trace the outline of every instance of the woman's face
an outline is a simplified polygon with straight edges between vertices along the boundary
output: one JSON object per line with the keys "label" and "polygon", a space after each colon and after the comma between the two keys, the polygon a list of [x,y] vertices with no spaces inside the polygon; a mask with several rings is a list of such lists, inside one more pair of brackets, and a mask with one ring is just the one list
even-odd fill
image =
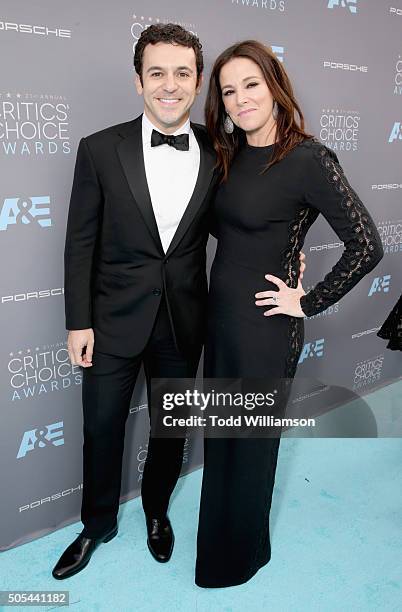
{"label": "woman's face", "polygon": [[249,58],[234,58],[225,64],[220,71],[219,80],[222,93],[222,98],[227,113],[231,118],[234,124],[245,131],[249,135],[268,132],[274,121],[272,116],[273,98],[259,66]]}

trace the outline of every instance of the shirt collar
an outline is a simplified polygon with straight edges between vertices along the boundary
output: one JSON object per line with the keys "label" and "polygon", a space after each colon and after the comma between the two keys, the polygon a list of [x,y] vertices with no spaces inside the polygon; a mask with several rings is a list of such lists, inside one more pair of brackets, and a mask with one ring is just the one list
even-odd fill
{"label": "shirt collar", "polygon": [[[166,133],[155,126],[149,119],[144,112],[142,116],[142,122],[143,134],[146,139],[146,142],[150,144],[152,131],[154,129],[162,133]],[[176,130],[172,135],[184,134],[185,133],[190,134],[190,119],[188,118],[185,124]]]}

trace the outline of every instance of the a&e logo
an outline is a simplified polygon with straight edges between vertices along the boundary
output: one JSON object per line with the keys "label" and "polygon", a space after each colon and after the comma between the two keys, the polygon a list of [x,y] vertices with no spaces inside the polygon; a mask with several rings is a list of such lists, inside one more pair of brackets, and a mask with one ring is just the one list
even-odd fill
{"label": "a&e logo", "polygon": [[282,46],[278,46],[272,45],[271,47],[272,51],[276,56],[278,60],[282,63],[283,63],[284,59],[284,47]]}
{"label": "a&e logo", "polygon": [[43,448],[50,445],[58,446],[64,444],[63,421],[61,421],[56,423],[50,424],[44,427],[26,431],[23,436],[17,456],[18,459],[24,457],[29,452],[37,448]]}
{"label": "a&e logo", "polygon": [[391,143],[396,140],[402,140],[402,126],[401,122],[395,122],[391,131],[388,142]]}
{"label": "a&e logo", "polygon": [[298,363],[302,363],[305,359],[309,358],[318,357],[322,357],[324,349],[324,338],[315,341],[306,343],[303,348]]}
{"label": "a&e logo", "polygon": [[36,223],[45,228],[51,227],[50,208],[49,210],[50,196],[36,196],[38,197],[20,198],[6,198],[0,212],[0,230],[5,231],[11,225]]}
{"label": "a&e logo", "polygon": [[369,290],[368,295],[370,297],[374,294],[379,292],[383,292],[385,293],[389,292],[391,275],[385,275],[381,277],[375,277]]}
{"label": "a&e logo", "polygon": [[335,8],[336,7],[341,7],[345,8],[347,7],[352,14],[356,14],[357,12],[357,0],[328,0],[328,4],[327,7],[331,9]]}

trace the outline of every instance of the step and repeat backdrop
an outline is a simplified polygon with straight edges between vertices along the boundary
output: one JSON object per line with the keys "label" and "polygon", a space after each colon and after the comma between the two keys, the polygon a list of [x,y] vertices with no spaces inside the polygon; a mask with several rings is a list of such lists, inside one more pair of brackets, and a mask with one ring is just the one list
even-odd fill
{"label": "step and repeat backdrop", "polygon": [[[372,214],[383,241],[385,256],[376,269],[339,303],[305,322],[305,343],[299,362],[297,378],[311,381],[311,389],[303,388],[304,398],[314,398],[318,412],[327,412],[345,396],[361,397],[401,376],[401,357],[375,335],[401,292],[402,232],[402,2],[398,0],[197,0],[88,1],[72,6],[44,0],[33,4],[2,0],[0,18],[0,171],[1,339],[0,350],[1,406],[0,462],[1,466],[1,501],[0,550],[6,550],[79,520],[82,489],[82,454],[81,367],[71,365],[67,354],[63,289],[63,257],[65,230],[78,139],[109,125],[129,120],[142,113],[142,101],[134,89],[133,52],[141,32],[153,23],[176,22],[198,35],[204,47],[206,81],[215,57],[228,45],[246,38],[255,38],[270,46],[287,70],[306,118],[306,128],[336,152],[348,178]],[[146,394],[142,377],[136,386],[127,423],[122,494],[122,501],[139,495],[149,428]],[[310,230],[304,249],[308,267],[303,282],[306,291],[324,277],[342,254],[343,245],[322,216]],[[201,440],[186,443],[183,474],[202,465]],[[202,123],[206,84],[192,112],[192,119]],[[209,244],[209,262],[216,248],[212,238]]]}

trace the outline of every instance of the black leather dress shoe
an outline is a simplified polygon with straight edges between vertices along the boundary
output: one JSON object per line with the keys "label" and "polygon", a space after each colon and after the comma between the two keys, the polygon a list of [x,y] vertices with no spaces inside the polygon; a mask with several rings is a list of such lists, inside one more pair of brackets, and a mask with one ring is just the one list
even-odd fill
{"label": "black leather dress shoe", "polygon": [[160,562],[168,562],[172,553],[174,542],[174,534],[168,517],[167,516],[162,519],[154,518],[146,518],[148,536],[147,541],[148,548],[155,559]]}
{"label": "black leather dress shoe", "polygon": [[89,562],[92,554],[99,544],[108,542],[117,535],[118,527],[116,524],[111,530],[104,535],[98,538],[88,538],[83,536],[82,533],[69,545],[62,555],[52,571],[52,576],[59,580],[67,578],[81,571]]}

